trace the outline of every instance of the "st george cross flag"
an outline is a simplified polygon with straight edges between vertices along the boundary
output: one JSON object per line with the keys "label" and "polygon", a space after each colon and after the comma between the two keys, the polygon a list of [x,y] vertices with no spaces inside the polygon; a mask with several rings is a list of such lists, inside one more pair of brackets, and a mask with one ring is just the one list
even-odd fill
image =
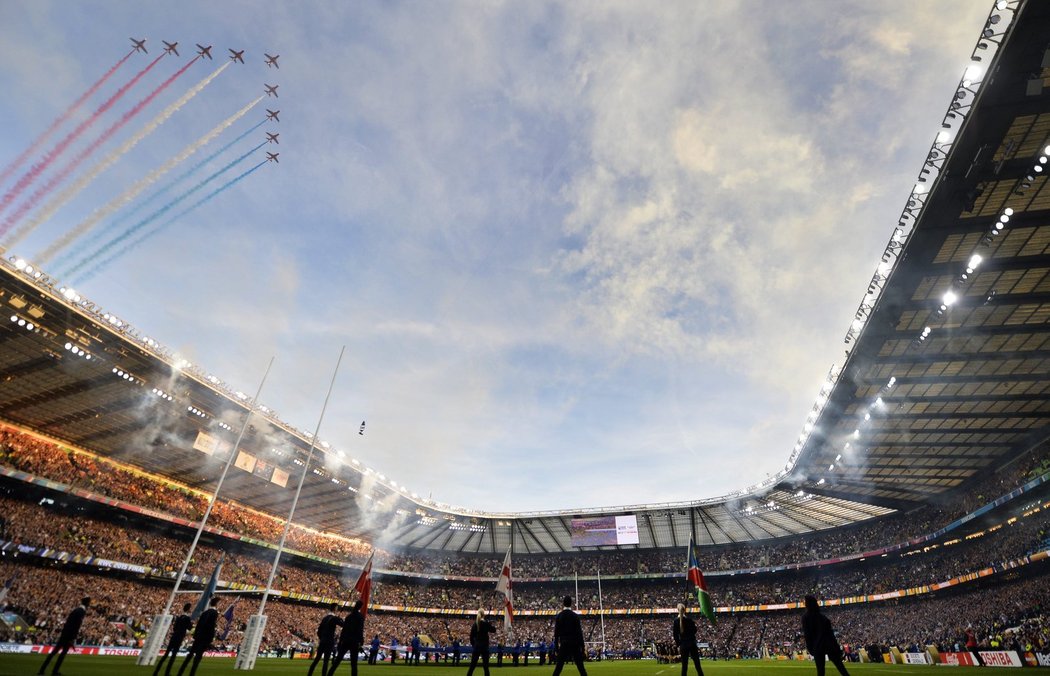
{"label": "st george cross flag", "polygon": [[513,607],[511,555],[510,549],[508,549],[496,587],[496,592],[504,594],[504,628],[505,632],[509,633],[512,627],[513,613]]}
{"label": "st george cross flag", "polygon": [[700,608],[700,613],[709,619],[712,624],[716,624],[716,618],[712,602],[702,573],[700,569],[695,546],[691,536],[688,548],[687,579],[696,587],[697,597]]}
{"label": "st george cross flag", "polygon": [[362,605],[361,611],[362,617],[366,617],[368,609],[369,602],[372,583],[371,574],[374,555],[374,549],[368,559],[357,581],[353,588],[358,592]]}
{"label": "st george cross flag", "polygon": [[191,618],[195,623],[204,611],[208,609],[210,600],[215,594],[219,577],[226,553],[223,550],[219,561],[216,565],[204,591],[197,604],[194,608],[191,614]]}

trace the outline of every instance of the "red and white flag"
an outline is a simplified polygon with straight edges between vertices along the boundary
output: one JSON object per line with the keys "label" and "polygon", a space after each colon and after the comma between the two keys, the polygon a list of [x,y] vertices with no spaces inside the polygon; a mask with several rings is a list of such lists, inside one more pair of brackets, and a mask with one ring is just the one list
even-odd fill
{"label": "red and white flag", "polygon": [[374,555],[374,549],[368,559],[357,581],[353,588],[358,592],[362,605],[361,611],[362,617],[366,617],[368,608],[372,583],[371,574]]}
{"label": "red and white flag", "polygon": [[496,587],[496,592],[504,594],[504,630],[509,633],[512,627],[513,613],[513,607],[511,555],[511,551],[508,549]]}

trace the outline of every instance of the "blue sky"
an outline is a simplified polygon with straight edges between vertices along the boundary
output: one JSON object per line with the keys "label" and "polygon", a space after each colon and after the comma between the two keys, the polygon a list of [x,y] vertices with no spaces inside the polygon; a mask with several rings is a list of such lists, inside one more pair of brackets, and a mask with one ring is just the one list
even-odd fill
{"label": "blue sky", "polygon": [[[280,133],[281,163],[269,165],[78,286],[78,291],[238,389],[253,393],[271,355],[276,365],[261,399],[291,425],[313,430],[340,346],[348,347],[321,437],[412,491],[451,504],[493,511],[541,510],[704,498],[740,489],[782,469],[828,369],[842,360],[844,336],[976,40],[990,2],[768,2],[266,2],[0,2],[0,167],[15,157],[140,36],[156,54],[161,39],[179,41],[185,56],[196,42],[246,50],[246,65],[235,65],[9,252],[31,260],[71,227],[261,93],[263,82],[280,84],[281,123],[262,127]],[[98,153],[100,157],[215,68],[200,62]],[[113,110],[120,114],[188,60],[167,58]],[[259,107],[205,148],[197,159],[263,118]],[[102,92],[112,91],[148,61],[137,54]],[[281,54],[280,71],[264,68],[262,52]]]}

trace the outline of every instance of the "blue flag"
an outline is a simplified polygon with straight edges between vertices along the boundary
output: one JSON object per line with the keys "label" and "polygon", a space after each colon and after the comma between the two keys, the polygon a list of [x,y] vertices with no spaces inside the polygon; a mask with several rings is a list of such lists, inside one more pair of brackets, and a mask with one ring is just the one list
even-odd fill
{"label": "blue flag", "polygon": [[234,608],[239,598],[238,596],[226,610],[223,615],[225,622],[224,630],[219,640],[225,640],[229,634],[233,626],[234,620]]}
{"label": "blue flag", "polygon": [[218,562],[200,599],[191,614],[192,621],[196,622],[201,615],[209,606],[210,599],[214,596],[217,586],[219,576],[226,552],[223,552]]}

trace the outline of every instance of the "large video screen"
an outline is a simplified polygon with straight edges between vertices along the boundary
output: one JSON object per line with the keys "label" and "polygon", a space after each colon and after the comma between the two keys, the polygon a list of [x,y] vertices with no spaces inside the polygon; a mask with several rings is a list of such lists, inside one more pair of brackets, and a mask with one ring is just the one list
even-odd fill
{"label": "large video screen", "polygon": [[635,544],[639,543],[636,515],[625,515],[623,516],[605,516],[575,519],[571,519],[571,546],[576,547]]}

